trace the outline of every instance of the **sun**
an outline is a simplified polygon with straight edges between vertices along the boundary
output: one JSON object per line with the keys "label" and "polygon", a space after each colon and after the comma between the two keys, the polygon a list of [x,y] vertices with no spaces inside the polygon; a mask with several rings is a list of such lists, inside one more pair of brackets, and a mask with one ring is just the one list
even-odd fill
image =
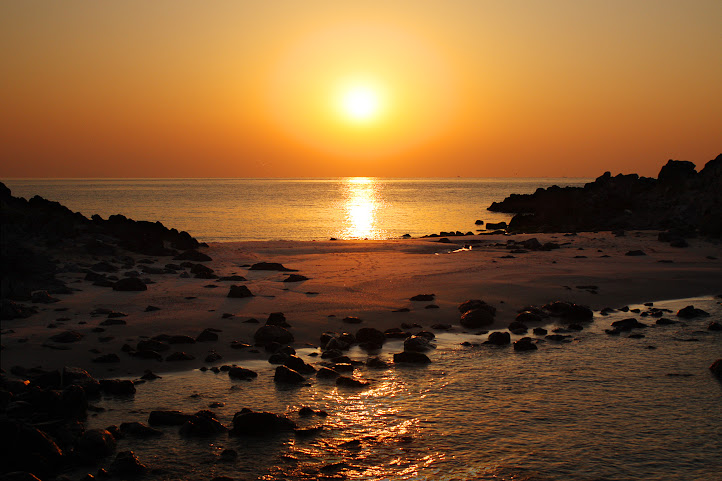
{"label": "sun", "polygon": [[369,86],[361,85],[356,85],[348,88],[342,92],[340,103],[340,108],[343,115],[348,119],[357,122],[368,122],[376,118],[379,114],[381,106],[381,101],[379,92],[375,89]]}

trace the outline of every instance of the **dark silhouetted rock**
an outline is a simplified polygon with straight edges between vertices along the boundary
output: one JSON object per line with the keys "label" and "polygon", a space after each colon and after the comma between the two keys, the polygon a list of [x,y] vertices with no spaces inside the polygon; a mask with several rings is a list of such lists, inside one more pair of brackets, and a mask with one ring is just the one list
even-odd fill
{"label": "dark silhouetted rock", "polygon": [[107,456],[113,453],[116,447],[116,440],[111,434],[111,433],[104,429],[92,429],[84,432],[78,440],[78,448],[84,455],[96,458]]}
{"label": "dark silhouetted rock", "polygon": [[291,384],[297,384],[305,382],[305,378],[300,374],[296,371],[289,368],[285,366],[281,365],[276,368],[274,376],[274,382],[278,383]]}
{"label": "dark silhouetted rock", "polygon": [[431,362],[428,356],[419,352],[406,351],[394,354],[393,359],[394,363],[402,363],[423,364],[427,364]]}
{"label": "dark silhouetted rock", "polygon": [[284,314],[281,312],[273,312],[269,314],[269,315],[266,321],[266,325],[279,326],[285,328],[291,327],[287,321]]}
{"label": "dark silhouetted rock", "polygon": [[424,352],[433,348],[434,346],[430,344],[429,339],[425,337],[421,336],[412,336],[404,339],[404,350],[407,351]]}
{"label": "dark silhouetted rock", "polygon": [[121,424],[119,428],[121,433],[125,436],[128,436],[140,438],[144,438],[157,437],[163,435],[163,432],[157,429],[151,427],[143,423],[139,422],[126,422]]}
{"label": "dark silhouetted rock", "polygon": [[135,395],[136,389],[132,381],[128,380],[107,379],[105,380],[100,380],[99,383],[100,388],[105,394],[121,396],[126,396]]}
{"label": "dark silhouetted rock", "polygon": [[317,378],[335,378],[339,376],[340,374],[336,371],[327,367],[321,367],[316,374]]}
{"label": "dark silhouetted rock", "polygon": [[171,354],[164,359],[169,362],[194,360],[196,358],[193,355],[185,352],[179,351],[178,351]]}
{"label": "dark silhouetted rock", "polygon": [[309,280],[309,278],[303,275],[295,274],[290,274],[287,278],[282,281],[288,283],[293,282],[299,282]]}
{"label": "dark silhouetted rock", "polygon": [[487,310],[493,317],[496,313],[496,308],[488,304],[484,301],[480,300],[468,300],[459,305],[458,309],[461,314],[463,314],[471,310],[478,309],[482,309]]}
{"label": "dark silhouetted rock", "polygon": [[260,344],[265,344],[273,342],[277,342],[280,344],[287,344],[294,341],[293,335],[283,327],[270,325],[266,325],[259,328],[254,335],[254,340]]}
{"label": "dark silhouetted rock", "polygon": [[252,379],[257,377],[259,375],[255,371],[245,368],[236,366],[232,366],[228,371],[229,377],[237,379],[246,380]]}
{"label": "dark silhouetted rock", "polygon": [[138,476],[147,472],[148,468],[140,462],[135,454],[131,451],[118,452],[115,459],[110,466],[110,473],[117,476]]}
{"label": "dark silhouetted rock", "polygon": [[385,334],[381,331],[377,329],[373,328],[360,328],[356,333],[355,337],[357,342],[360,344],[363,343],[371,343],[374,345],[382,346],[386,339]]}
{"label": "dark silhouetted rock", "polygon": [[488,343],[496,345],[506,345],[510,344],[511,340],[510,334],[511,333],[507,332],[496,331],[489,334],[488,339]]}
{"label": "dark silhouetted rock", "polygon": [[711,368],[709,368],[714,376],[721,380],[722,380],[722,359],[717,359],[719,360],[714,361],[710,367]]}
{"label": "dark silhouetted rock", "polygon": [[435,297],[435,294],[419,294],[410,298],[410,301],[422,301],[427,302],[434,301]]}
{"label": "dark silhouetted rock", "polygon": [[147,290],[147,285],[143,281],[138,278],[132,277],[128,277],[119,280],[112,285],[113,290],[118,291],[143,291]]}
{"label": "dark silhouetted rock", "polygon": [[515,351],[525,351],[536,350],[539,348],[533,342],[531,338],[525,337],[514,342],[513,346]]}
{"label": "dark silhouetted rock", "polygon": [[476,308],[463,313],[460,320],[461,325],[467,328],[477,328],[486,326],[492,324],[494,320],[494,316],[488,309],[482,308]]}
{"label": "dark silhouetted rock", "polygon": [[92,359],[92,362],[97,363],[116,363],[120,362],[120,359],[118,355],[114,353],[107,353],[109,354],[102,355]]}
{"label": "dark silhouetted rock", "polygon": [[642,328],[646,328],[647,325],[638,321],[637,319],[633,318],[628,318],[622,320],[616,321],[612,323],[612,327],[616,328],[617,330],[624,331],[629,331],[632,329]]}
{"label": "dark silhouetted rock", "polygon": [[296,272],[297,270],[284,267],[281,263],[264,262],[260,262],[252,265],[248,270],[262,270],[273,271],[292,272]]}
{"label": "dark silhouetted rock", "polygon": [[678,317],[688,319],[698,317],[705,317],[709,316],[709,313],[701,309],[696,308],[690,305],[678,311],[677,314]]}
{"label": "dark silhouetted rock", "polygon": [[233,427],[230,433],[232,435],[248,435],[253,436],[270,435],[288,431],[292,431],[296,428],[296,424],[287,417],[273,413],[267,412],[253,412],[249,410],[244,410],[235,414],[233,420]]}
{"label": "dark silhouetted rock", "polygon": [[713,321],[708,325],[707,329],[711,331],[722,331],[722,324],[721,324],[718,322]]}
{"label": "dark silhouetted rock", "polygon": [[207,328],[202,331],[196,338],[196,342],[210,342],[217,341],[219,337],[215,330]]}
{"label": "dark silhouetted rock", "polygon": [[246,298],[254,296],[248,288],[247,286],[243,285],[231,285],[227,297],[232,298]]}

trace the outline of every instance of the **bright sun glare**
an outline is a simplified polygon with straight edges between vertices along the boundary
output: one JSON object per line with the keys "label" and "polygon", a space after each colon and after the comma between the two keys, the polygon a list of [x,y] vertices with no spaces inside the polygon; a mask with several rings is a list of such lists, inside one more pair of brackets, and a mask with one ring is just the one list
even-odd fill
{"label": "bright sun glare", "polygon": [[341,107],[344,114],[352,120],[361,122],[371,120],[379,114],[380,102],[378,92],[369,87],[363,86],[354,86],[345,91],[342,96],[341,103]]}

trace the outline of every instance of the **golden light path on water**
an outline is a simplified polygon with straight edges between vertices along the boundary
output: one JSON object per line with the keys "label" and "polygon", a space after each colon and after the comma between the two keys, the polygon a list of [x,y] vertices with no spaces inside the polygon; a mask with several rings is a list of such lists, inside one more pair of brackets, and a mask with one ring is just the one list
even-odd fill
{"label": "golden light path on water", "polygon": [[343,228],[339,236],[344,239],[384,239],[388,237],[387,232],[378,226],[377,212],[386,205],[381,195],[378,183],[373,178],[363,177],[344,178],[342,189],[344,198],[343,205],[345,213],[343,221]]}

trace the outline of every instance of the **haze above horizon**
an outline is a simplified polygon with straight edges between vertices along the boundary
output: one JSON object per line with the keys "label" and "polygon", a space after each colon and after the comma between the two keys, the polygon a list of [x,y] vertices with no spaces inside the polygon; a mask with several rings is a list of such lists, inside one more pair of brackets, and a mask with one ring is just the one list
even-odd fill
{"label": "haze above horizon", "polygon": [[283,2],[220,1],[209,4],[181,1],[102,3],[81,0],[65,2],[5,2],[0,5],[0,60],[5,70],[0,79],[0,177],[92,178],[403,177],[595,177],[606,171],[655,176],[667,159],[690,160],[700,169],[722,151],[722,41],[718,26],[722,18],[722,2],[658,0],[587,2],[567,0],[533,1],[371,1],[359,3],[290,0]]}

